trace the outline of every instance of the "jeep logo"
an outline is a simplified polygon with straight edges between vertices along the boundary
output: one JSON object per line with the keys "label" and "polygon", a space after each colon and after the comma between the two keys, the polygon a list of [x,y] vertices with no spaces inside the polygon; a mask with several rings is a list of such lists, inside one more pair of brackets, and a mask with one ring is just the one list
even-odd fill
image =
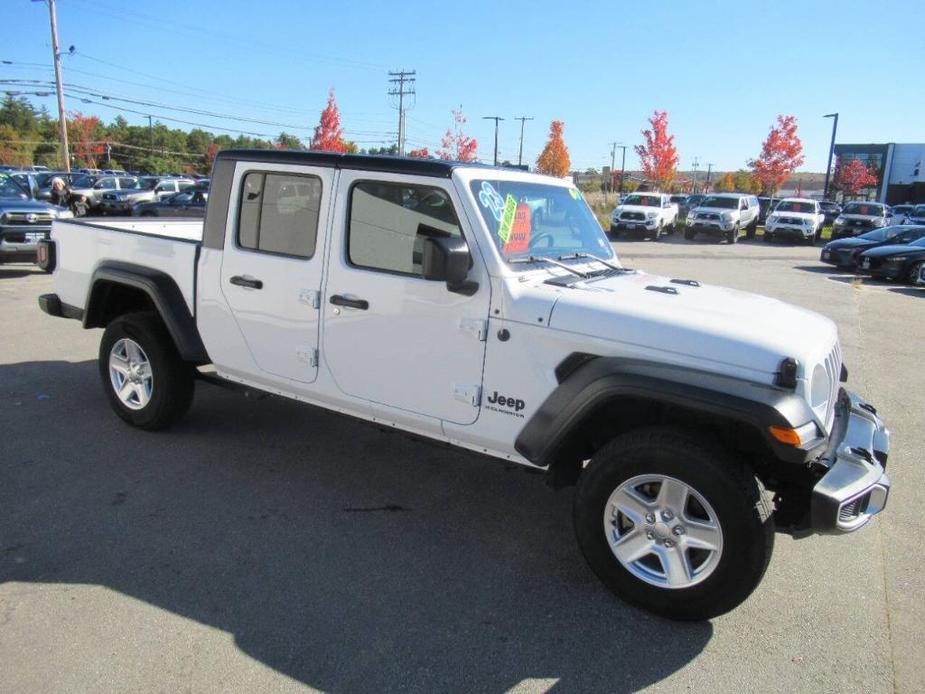
{"label": "jeep logo", "polygon": [[525,403],[523,400],[501,395],[495,390],[487,400],[488,403],[495,404],[504,407],[513,408],[517,412],[521,411],[525,407]]}

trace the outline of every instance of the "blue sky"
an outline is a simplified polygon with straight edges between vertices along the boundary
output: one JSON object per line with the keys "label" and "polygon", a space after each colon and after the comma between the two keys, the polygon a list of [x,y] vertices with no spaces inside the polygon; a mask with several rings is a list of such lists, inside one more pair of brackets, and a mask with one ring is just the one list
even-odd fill
{"label": "blue sky", "polygon": [[[481,116],[501,115],[500,157],[516,160],[520,114],[534,117],[525,130],[524,156],[532,162],[543,146],[551,119],[563,119],[574,168],[608,165],[611,140],[635,145],[653,109],[666,110],[684,170],[696,156],[702,169],[734,170],[756,155],[777,113],[797,115],[806,156],[805,171],[824,171],[831,128],[823,113],[840,112],[838,142],[925,142],[925,32],[925,3],[921,2],[674,2],[430,2],[194,0],[146,3],[117,0],[58,0],[59,33],[63,51],[74,44],[77,54],[64,58],[65,81],[108,94],[310,128],[316,124],[329,87],[334,87],[348,137],[370,147],[394,137],[398,118],[387,97],[387,70],[403,68],[417,70],[417,98],[406,125],[409,147],[436,146],[451,120],[450,109],[461,104],[469,121],[465,131],[479,139],[479,156],[491,160],[494,126]],[[0,57],[20,64],[0,66],[0,78],[52,79],[48,14],[44,2],[1,0],[4,35]],[[127,106],[181,119],[275,136],[283,128],[143,107]],[[67,107],[112,120],[118,111],[69,99]],[[637,158],[628,149],[627,167],[637,168]],[[147,122],[143,115],[124,114],[130,122]],[[285,128],[307,140],[310,131]],[[54,111],[54,98],[37,98]]]}

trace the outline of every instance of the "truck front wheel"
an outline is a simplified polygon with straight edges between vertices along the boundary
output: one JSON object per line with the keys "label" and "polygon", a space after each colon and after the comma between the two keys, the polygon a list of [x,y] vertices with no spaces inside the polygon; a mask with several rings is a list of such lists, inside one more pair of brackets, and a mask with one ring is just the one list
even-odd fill
{"label": "truck front wheel", "polygon": [[99,370],[104,389],[116,414],[128,423],[145,430],[156,430],[170,426],[187,411],[192,401],[194,389],[193,367],[182,360],[168,332],[157,315],[148,311],[119,316],[107,326],[100,344],[99,359]]}
{"label": "truck front wheel", "polygon": [[760,583],[773,551],[774,529],[770,505],[763,495],[761,485],[746,466],[732,459],[723,449],[682,431],[663,426],[621,434],[599,450],[583,473],[574,500],[574,521],[579,544],[590,566],[604,584],[623,600],[668,618],[682,620],[704,620],[723,614],[743,602]]}

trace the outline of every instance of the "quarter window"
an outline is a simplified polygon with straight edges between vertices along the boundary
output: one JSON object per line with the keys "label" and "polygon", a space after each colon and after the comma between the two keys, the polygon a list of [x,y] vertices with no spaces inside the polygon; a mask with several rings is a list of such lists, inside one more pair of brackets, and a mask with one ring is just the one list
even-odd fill
{"label": "quarter window", "polygon": [[243,179],[238,226],[238,242],[241,247],[252,250],[309,259],[314,255],[322,189],[321,180],[316,176],[255,172],[250,172]]}
{"label": "quarter window", "polygon": [[348,257],[351,264],[364,268],[411,275],[420,275],[422,271],[422,257],[424,240],[429,237],[462,237],[458,219],[448,194],[440,188],[426,186],[367,181],[356,183],[351,193],[348,239]]}

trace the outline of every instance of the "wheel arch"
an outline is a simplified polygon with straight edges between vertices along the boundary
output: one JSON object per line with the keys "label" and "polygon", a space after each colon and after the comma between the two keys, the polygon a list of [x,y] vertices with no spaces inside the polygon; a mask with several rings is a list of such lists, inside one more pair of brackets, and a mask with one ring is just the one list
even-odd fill
{"label": "wheel arch", "polygon": [[155,312],[164,324],[182,358],[186,361],[197,364],[204,364],[210,361],[193,317],[179,288],[173,278],[162,271],[130,263],[112,261],[102,263],[95,271],[91,280],[82,324],[86,328],[104,328],[114,319],[127,313],[149,310]]}
{"label": "wheel arch", "polygon": [[768,426],[795,427],[809,421],[805,402],[792,392],[768,386],[738,382],[739,394],[732,394],[734,379],[681,367],[585,354],[572,354],[555,369],[559,385],[524,426],[515,442],[515,449],[534,464],[548,468],[553,486],[574,485],[584,461],[590,458],[593,451],[620,433],[655,424],[668,424],[702,434],[707,433],[717,437],[731,450],[747,453],[751,459],[801,464],[807,460],[813,451],[780,444],[769,433]]}

